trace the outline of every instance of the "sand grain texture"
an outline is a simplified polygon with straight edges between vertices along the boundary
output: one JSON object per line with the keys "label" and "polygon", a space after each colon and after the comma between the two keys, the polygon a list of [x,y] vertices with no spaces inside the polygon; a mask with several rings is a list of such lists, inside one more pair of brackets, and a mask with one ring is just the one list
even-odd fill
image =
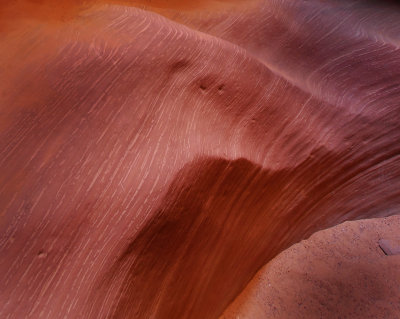
{"label": "sand grain texture", "polygon": [[267,265],[261,269],[237,299],[230,305],[221,318],[360,318],[398,318],[400,313],[400,292],[398,284],[400,280],[400,255],[386,256],[379,247],[379,241],[383,238],[394,240],[400,236],[400,215],[386,218],[347,222],[326,230],[321,231],[313,235],[309,239],[294,245],[279,255]]}

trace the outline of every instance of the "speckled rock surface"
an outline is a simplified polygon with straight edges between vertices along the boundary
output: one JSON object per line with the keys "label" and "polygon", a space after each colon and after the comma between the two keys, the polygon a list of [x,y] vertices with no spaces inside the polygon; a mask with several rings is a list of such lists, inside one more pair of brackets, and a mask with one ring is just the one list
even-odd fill
{"label": "speckled rock surface", "polygon": [[237,299],[230,305],[221,318],[300,318],[355,318],[359,319],[370,318],[400,318],[400,255],[386,256],[380,248],[378,243],[380,239],[396,240],[400,238],[400,215],[387,218],[346,222],[332,228],[315,233],[310,238],[292,246],[280,254],[276,258],[261,269]]}

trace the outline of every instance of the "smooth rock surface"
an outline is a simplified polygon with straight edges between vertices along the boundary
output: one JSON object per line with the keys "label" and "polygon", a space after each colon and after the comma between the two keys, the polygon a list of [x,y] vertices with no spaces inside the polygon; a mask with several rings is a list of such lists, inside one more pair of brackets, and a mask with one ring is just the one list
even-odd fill
{"label": "smooth rock surface", "polygon": [[399,6],[389,1],[296,1],[276,0],[230,1],[30,1],[13,2],[1,1],[0,48],[0,307],[0,318],[217,318],[236,297],[261,267],[283,250],[317,231],[348,220],[392,215],[400,211],[400,95]]}

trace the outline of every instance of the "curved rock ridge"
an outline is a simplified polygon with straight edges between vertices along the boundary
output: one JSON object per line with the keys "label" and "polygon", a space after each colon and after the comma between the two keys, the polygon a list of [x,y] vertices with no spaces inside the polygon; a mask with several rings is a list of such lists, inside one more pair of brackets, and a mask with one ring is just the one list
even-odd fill
{"label": "curved rock ridge", "polygon": [[370,318],[397,318],[400,312],[398,283],[400,279],[400,270],[399,266],[400,255],[386,255],[380,246],[382,241],[399,242],[400,215],[385,218],[362,220],[346,222],[326,230],[315,233],[308,239],[294,245],[280,254],[258,272],[244,290],[226,310],[221,318],[297,318],[357,318],[361,319]]}
{"label": "curved rock ridge", "polygon": [[[4,7],[0,37],[0,251],[0,318],[217,318],[242,290],[260,268],[280,252],[317,231],[351,219],[387,216],[398,213],[400,204],[400,111],[400,52],[398,48],[398,7],[392,3],[352,1],[303,1],[267,0],[248,3],[211,1],[187,7],[177,0],[166,4],[162,0],[151,3],[68,3],[68,10],[47,14],[53,2],[23,2],[12,9]],[[21,8],[36,8],[38,12],[25,11],[13,21],[8,13]]]}

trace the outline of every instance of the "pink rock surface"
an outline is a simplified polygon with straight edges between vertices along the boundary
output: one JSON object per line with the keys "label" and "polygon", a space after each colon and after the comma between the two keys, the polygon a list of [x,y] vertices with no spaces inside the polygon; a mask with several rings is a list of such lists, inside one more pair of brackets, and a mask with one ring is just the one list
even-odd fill
{"label": "pink rock surface", "polygon": [[386,218],[347,222],[312,235],[309,239],[294,245],[279,255],[259,271],[239,297],[230,305],[221,318],[295,318],[357,318],[361,319],[372,318],[398,318],[400,314],[400,292],[399,288],[400,276],[400,256],[386,256],[379,247],[379,243],[382,237],[397,238],[400,233],[400,215]]}
{"label": "pink rock surface", "polygon": [[336,1],[249,1],[167,2],[159,0],[150,5],[146,1],[101,3],[34,1],[2,3],[0,41],[0,274],[0,318],[216,318],[244,288],[258,270],[281,251],[317,231],[350,219],[387,216],[399,212],[400,166],[400,93],[399,8],[390,2]]}
{"label": "pink rock surface", "polygon": [[379,245],[383,252],[387,255],[399,255],[400,253],[400,238],[384,238],[379,240]]}

